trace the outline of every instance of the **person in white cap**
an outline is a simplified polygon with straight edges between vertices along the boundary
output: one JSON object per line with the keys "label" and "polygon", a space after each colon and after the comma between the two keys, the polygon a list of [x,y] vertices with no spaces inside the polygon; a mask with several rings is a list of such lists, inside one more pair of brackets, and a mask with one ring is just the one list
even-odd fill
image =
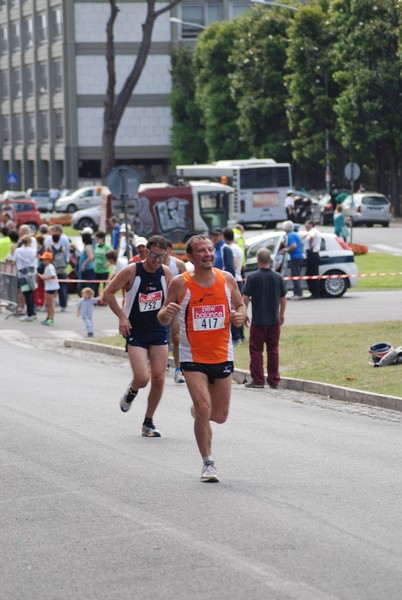
{"label": "person in white cap", "polygon": [[135,246],[137,253],[130,261],[130,263],[133,262],[137,262],[144,261],[146,258],[146,250],[148,241],[146,238],[142,237],[138,237],[135,242]]}

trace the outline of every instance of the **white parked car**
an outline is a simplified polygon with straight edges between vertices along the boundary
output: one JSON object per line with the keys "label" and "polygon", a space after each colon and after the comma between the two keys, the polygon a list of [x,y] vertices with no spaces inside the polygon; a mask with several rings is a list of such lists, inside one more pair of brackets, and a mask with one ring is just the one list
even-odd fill
{"label": "white parked car", "polygon": [[101,191],[100,186],[90,186],[76,189],[72,194],[62,197],[60,197],[56,200],[55,207],[56,212],[63,212],[72,213],[77,211],[77,210],[100,205]]}
{"label": "white parked car", "polygon": [[369,228],[378,223],[384,227],[388,227],[392,217],[390,204],[387,198],[382,194],[375,192],[362,192],[353,194],[353,206],[352,203],[352,196],[350,195],[342,202],[344,216],[352,220],[354,226],[361,224],[366,224]]}
{"label": "white parked car", "polygon": [[[319,275],[334,275],[338,274],[357,275],[358,271],[353,252],[344,242],[331,233],[321,233],[322,238],[321,243],[320,256]],[[268,231],[259,235],[246,239],[246,264],[245,273],[246,277],[258,268],[256,256],[260,248],[268,248],[271,252],[274,269],[279,263],[281,245],[286,236],[285,232],[279,231]],[[321,292],[323,296],[335,298],[343,296],[347,289],[356,285],[358,277],[348,277],[346,278],[323,279],[320,281],[321,287]],[[281,275],[285,277],[291,276],[290,269],[290,255],[286,254],[280,270]],[[287,290],[293,289],[292,281],[286,281]],[[299,234],[303,242],[307,232],[300,232]],[[302,280],[302,287],[307,288],[307,280]],[[304,265],[301,275],[305,275],[306,268]]]}
{"label": "white parked car", "polygon": [[100,206],[96,206],[91,208],[79,210],[73,214],[72,226],[74,229],[81,230],[85,227],[91,227],[94,232],[99,229],[100,217]]}

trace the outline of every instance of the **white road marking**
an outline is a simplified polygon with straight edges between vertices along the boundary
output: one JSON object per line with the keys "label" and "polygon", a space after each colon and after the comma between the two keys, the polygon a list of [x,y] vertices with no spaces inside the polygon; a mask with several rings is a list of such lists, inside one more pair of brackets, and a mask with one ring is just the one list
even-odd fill
{"label": "white road marking", "polygon": [[371,247],[371,248],[391,254],[398,256],[402,256],[402,248],[400,249],[396,248],[395,246],[391,246],[380,244],[374,244],[369,246]]}

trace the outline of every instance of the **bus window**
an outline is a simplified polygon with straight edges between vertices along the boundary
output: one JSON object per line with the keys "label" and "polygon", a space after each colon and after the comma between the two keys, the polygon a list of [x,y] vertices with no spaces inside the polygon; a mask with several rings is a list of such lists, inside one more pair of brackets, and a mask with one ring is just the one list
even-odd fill
{"label": "bus window", "polygon": [[289,167],[280,167],[274,166],[272,167],[250,168],[244,168],[240,169],[240,189],[262,189],[267,188],[290,187],[290,171]]}
{"label": "bus window", "polygon": [[228,219],[228,194],[225,192],[206,192],[198,192],[200,212],[202,218],[209,230],[215,227],[226,227]]}

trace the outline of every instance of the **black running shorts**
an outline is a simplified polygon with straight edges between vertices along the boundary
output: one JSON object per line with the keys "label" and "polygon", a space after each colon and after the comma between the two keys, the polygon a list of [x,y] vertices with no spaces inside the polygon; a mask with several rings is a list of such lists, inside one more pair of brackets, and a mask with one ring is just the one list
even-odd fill
{"label": "black running shorts", "polygon": [[180,365],[182,371],[186,371],[199,372],[204,373],[208,378],[208,382],[212,384],[215,383],[215,379],[221,379],[229,377],[233,373],[234,367],[233,361],[223,362],[224,363],[211,364],[188,362],[181,362]]}

